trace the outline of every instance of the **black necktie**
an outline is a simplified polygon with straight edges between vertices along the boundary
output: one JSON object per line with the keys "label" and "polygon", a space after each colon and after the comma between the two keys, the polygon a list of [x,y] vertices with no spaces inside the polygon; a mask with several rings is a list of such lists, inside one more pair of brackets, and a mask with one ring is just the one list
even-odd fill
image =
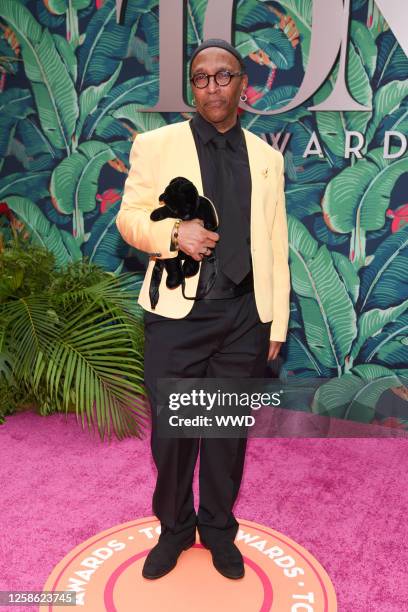
{"label": "black necktie", "polygon": [[240,283],[250,271],[251,267],[246,248],[246,234],[244,225],[247,221],[242,215],[241,210],[235,196],[235,189],[234,178],[228,160],[228,155],[226,147],[227,141],[220,133],[211,138],[216,148],[216,163],[217,167],[216,182],[216,201],[220,218],[220,225],[219,230],[220,238],[216,248],[218,254],[221,271],[236,284]]}

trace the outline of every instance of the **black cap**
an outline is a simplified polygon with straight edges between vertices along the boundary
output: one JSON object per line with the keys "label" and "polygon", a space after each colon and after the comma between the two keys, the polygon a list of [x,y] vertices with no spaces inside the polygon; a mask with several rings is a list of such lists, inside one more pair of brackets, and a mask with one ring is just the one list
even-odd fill
{"label": "black cap", "polygon": [[244,61],[240,53],[229,43],[225,39],[211,38],[202,42],[195,50],[192,55],[190,59],[190,76],[191,74],[191,67],[194,59],[198,53],[204,49],[212,47],[216,47],[224,49],[233,55],[237,58],[240,64],[241,70],[245,71],[245,66]]}

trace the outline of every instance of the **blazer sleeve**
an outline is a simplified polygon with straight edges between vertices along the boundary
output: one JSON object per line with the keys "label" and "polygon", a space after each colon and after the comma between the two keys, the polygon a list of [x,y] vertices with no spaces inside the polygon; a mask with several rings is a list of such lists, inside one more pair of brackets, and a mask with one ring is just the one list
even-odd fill
{"label": "blazer sleeve", "polygon": [[290,311],[290,272],[288,258],[289,249],[288,242],[288,233],[285,198],[284,157],[280,153],[280,168],[278,172],[278,188],[276,210],[272,231],[273,271],[273,320],[271,325],[270,340],[285,341],[287,334]]}
{"label": "blazer sleeve", "polygon": [[150,214],[157,206],[155,184],[153,170],[153,155],[151,139],[146,138],[146,134],[138,134],[134,140],[130,153],[130,169],[125,183],[121,205],[116,218],[116,225],[123,238],[128,244],[141,250],[159,259],[166,259],[178,256],[178,251],[170,251],[171,241],[171,234],[175,219],[171,218],[158,221],[150,221]]}

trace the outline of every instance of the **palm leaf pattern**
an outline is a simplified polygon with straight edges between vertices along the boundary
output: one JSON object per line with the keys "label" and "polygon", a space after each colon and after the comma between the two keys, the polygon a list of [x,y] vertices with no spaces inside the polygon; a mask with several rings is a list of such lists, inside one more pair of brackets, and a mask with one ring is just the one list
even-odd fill
{"label": "palm leaf pattern", "polygon": [[[373,104],[370,112],[310,112],[307,107],[328,97],[336,81],[338,65],[310,103],[273,116],[242,113],[240,122],[272,144],[272,134],[289,134],[285,153],[287,210],[289,214],[290,258],[293,291],[290,333],[283,349],[285,360],[281,376],[333,378],[313,403],[313,410],[367,422],[374,419],[379,398],[398,385],[408,362],[407,304],[408,219],[401,214],[399,225],[391,222],[407,203],[408,179],[407,154],[384,159],[383,149],[386,130],[408,130],[408,61],[390,29],[371,0],[352,0],[346,82],[356,101]],[[126,272],[129,250],[118,234],[114,222],[119,203],[107,207],[99,194],[123,189],[131,143],[138,133],[184,118],[179,113],[157,114],[140,112],[141,107],[154,104],[159,92],[159,0],[135,0],[129,2],[124,25],[117,25],[114,0],[93,3],[88,0],[49,0],[45,3],[28,0],[2,0],[1,23],[12,31],[23,61],[13,68],[18,78],[5,75],[0,87],[0,209],[24,229],[28,238],[52,249],[59,264],[86,256],[113,273]],[[235,43],[244,56],[250,79],[249,103],[256,109],[269,110],[284,107],[296,94],[308,63],[312,29],[313,0],[280,0],[271,4],[258,0],[235,0]],[[202,41],[207,0],[186,1],[186,55]],[[344,158],[345,129],[360,131],[364,137],[363,157]],[[303,157],[303,152],[313,133],[317,136],[324,156]],[[80,370],[101,385],[98,372],[84,360]],[[90,340],[78,321],[78,344]],[[289,18],[295,31],[294,38],[282,23]],[[85,401],[78,382],[78,402]],[[400,143],[393,143],[390,152],[396,154]],[[344,403],[339,407],[334,399],[343,395]],[[142,269],[135,282],[140,285]]]}

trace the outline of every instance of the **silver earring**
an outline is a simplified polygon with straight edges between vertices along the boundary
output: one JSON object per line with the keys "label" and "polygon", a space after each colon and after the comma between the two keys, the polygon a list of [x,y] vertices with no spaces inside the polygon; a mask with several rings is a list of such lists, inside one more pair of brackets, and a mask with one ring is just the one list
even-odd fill
{"label": "silver earring", "polygon": [[194,98],[192,98],[192,105],[195,106],[196,104],[196,102]]}
{"label": "silver earring", "polygon": [[246,102],[247,100],[247,96],[244,92],[242,95],[241,93],[240,99],[242,102]]}

